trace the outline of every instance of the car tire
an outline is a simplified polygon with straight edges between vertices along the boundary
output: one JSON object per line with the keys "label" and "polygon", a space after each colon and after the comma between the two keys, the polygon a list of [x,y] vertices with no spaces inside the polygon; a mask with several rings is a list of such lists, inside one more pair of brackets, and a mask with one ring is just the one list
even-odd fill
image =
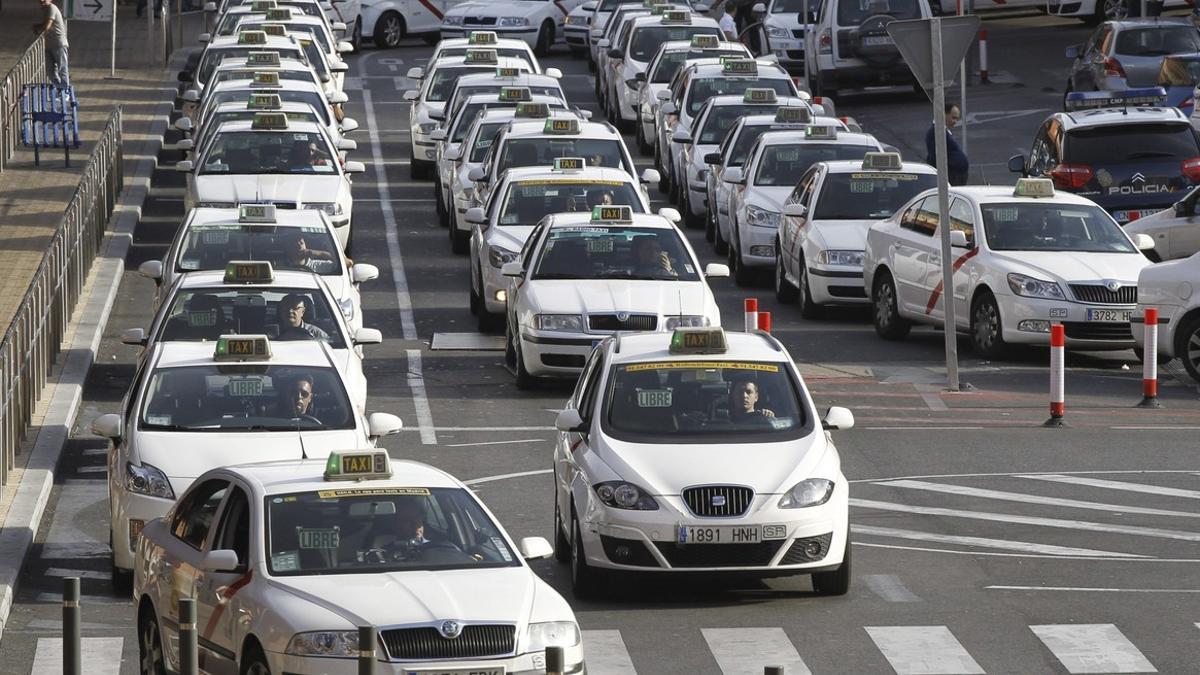
{"label": "car tire", "polygon": [[700,216],[694,215],[690,201],[690,189],[685,187],[682,191],[681,208],[682,212],[683,224],[687,229],[698,229],[702,227],[704,223]]}
{"label": "car tire", "polygon": [[557,562],[566,564],[571,562],[572,553],[571,548],[571,543],[564,530],[565,525],[562,520],[556,493],[555,497],[554,516],[555,535],[553,540],[554,552],[554,557]]}
{"label": "car tire", "polygon": [[729,265],[731,269],[735,283],[739,287],[746,288],[755,285],[757,281],[757,277],[756,270],[747,267],[744,263],[740,247],[740,243],[735,226],[733,229],[731,240],[729,247]]}
{"label": "car tire", "polygon": [[361,53],[363,39],[362,34],[362,21],[360,16],[356,21],[352,32],[350,41],[353,48],[353,53]]}
{"label": "car tire", "polygon": [[603,581],[602,577],[598,570],[591,568],[586,560],[578,521],[573,512],[572,517],[571,556],[570,560],[572,589],[576,597],[582,599],[592,598],[599,594]]}
{"label": "car tire", "polygon": [[[774,287],[776,299],[783,304],[791,304],[795,303],[798,297],[798,288],[786,279],[784,265],[782,255],[777,253],[776,257]],[[777,241],[776,250],[779,251],[780,247]]]}
{"label": "car tire", "polygon": [[1122,20],[1127,18],[1128,12],[1127,5],[1125,0],[1096,0],[1093,14],[1085,17],[1081,17],[1084,22],[1089,25],[1096,25],[1108,20]]}
{"label": "car tire", "polygon": [[880,271],[875,281],[872,294],[873,304],[873,320],[876,333],[885,340],[896,341],[905,339],[911,330],[911,322],[900,316],[897,305],[898,301],[895,285],[890,273],[884,271]]}
{"label": "car tire", "polygon": [[534,49],[535,53],[538,57],[547,57],[554,41],[555,33],[554,25],[549,21],[545,21],[540,25],[536,44]]}
{"label": "car tire", "polygon": [[[1002,357],[1007,352],[1007,345],[1004,341],[1002,331],[1002,322],[999,307],[993,295],[989,292],[984,292],[978,296],[972,305],[970,326],[972,347],[975,353],[983,358],[994,359]],[[953,330],[953,327],[945,327],[946,330]]]}
{"label": "car tire", "polygon": [[480,312],[486,311],[481,295],[476,289],[475,284],[475,278],[473,277],[469,283],[469,308],[472,315],[478,316]]}
{"label": "car tire", "polygon": [[262,652],[261,648],[256,645],[252,645],[245,650],[243,654],[243,659],[239,671],[239,675],[270,675],[270,669],[265,656]]}
{"label": "car tire", "polygon": [[1176,346],[1175,353],[1183,362],[1184,368],[1193,379],[1200,383],[1200,317],[1194,316],[1183,324],[1176,335]]}
{"label": "car tire", "polygon": [[811,574],[813,589],[816,594],[824,596],[836,596],[845,595],[849,589],[851,577],[851,549],[848,537],[843,556],[843,562],[835,570]]}
{"label": "car tire", "polygon": [[728,255],[729,251],[729,245],[722,235],[719,225],[714,224],[714,236],[713,245],[715,253],[720,256]]}
{"label": "car tire", "polygon": [[[110,582],[115,593],[119,595],[124,595],[129,593],[132,589],[132,579],[133,575],[132,570],[123,570],[116,565],[115,556],[110,557]],[[114,541],[110,531],[110,550],[115,550]]]}
{"label": "car tire", "polygon": [[634,123],[636,124],[635,134],[638,150],[644,155],[651,155],[653,152],[653,148],[644,137],[643,126],[640,119]]}
{"label": "car tire", "polygon": [[147,607],[146,612],[139,612],[138,626],[139,670],[140,675],[167,675],[162,638],[157,618],[153,610]]}
{"label": "car tire", "polygon": [[817,304],[812,298],[809,274],[806,263],[802,258],[799,265],[800,273],[798,291],[799,313],[803,319],[810,320],[820,319],[823,314],[823,307]]}
{"label": "car tire", "polygon": [[377,48],[386,48],[390,49],[398,47],[406,32],[406,25],[403,16],[394,10],[384,13],[378,20],[374,29],[373,40]]}
{"label": "car tire", "polygon": [[461,232],[456,225],[448,227],[450,245],[453,253],[461,255],[468,253],[471,234],[468,232]]}
{"label": "car tire", "polygon": [[440,178],[434,181],[434,187],[435,209],[436,215],[439,225],[446,226],[448,219],[448,214],[445,205],[444,196],[441,187],[441,183]]}
{"label": "car tire", "polygon": [[514,335],[511,338],[513,345],[515,361],[515,384],[519,390],[526,391],[533,389],[537,383],[537,378],[529,373],[525,365],[522,352],[520,348],[519,337]]}

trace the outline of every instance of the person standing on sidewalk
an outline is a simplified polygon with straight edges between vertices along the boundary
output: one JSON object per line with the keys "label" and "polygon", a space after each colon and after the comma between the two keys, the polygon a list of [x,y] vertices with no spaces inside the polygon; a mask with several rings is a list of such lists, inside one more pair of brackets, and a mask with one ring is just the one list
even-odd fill
{"label": "person standing on sidewalk", "polygon": [[[948,181],[952,186],[966,185],[968,181],[969,169],[969,159],[950,130],[958,124],[961,117],[959,105],[952,103],[947,103],[944,109],[946,129],[947,163]],[[926,164],[936,167],[935,138],[935,132],[936,124],[932,123],[925,137],[927,152]]]}
{"label": "person standing on sidewalk", "polygon": [[52,84],[63,86],[69,86],[67,25],[62,13],[52,0],[38,0],[44,11],[43,21],[33,25],[34,34],[45,35],[45,50],[47,77]]}
{"label": "person standing on sidewalk", "polygon": [[735,0],[726,0],[724,7],[724,13],[719,20],[719,25],[724,35],[724,40],[736,42],[738,33],[736,18],[738,8]]}

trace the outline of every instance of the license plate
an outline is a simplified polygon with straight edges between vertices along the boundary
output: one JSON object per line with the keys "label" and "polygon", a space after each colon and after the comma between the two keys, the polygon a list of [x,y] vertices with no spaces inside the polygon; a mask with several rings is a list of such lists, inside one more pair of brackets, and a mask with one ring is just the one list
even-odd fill
{"label": "license plate", "polygon": [[894,44],[892,38],[888,36],[867,36],[862,38],[862,44],[865,46],[890,46]]}
{"label": "license plate", "polygon": [[456,668],[448,669],[430,669],[404,670],[405,675],[505,675],[505,668],[502,666],[492,667]]}
{"label": "license plate", "polygon": [[787,538],[785,525],[710,526],[678,525],[677,530],[677,536],[676,541],[680,544],[738,544],[759,543],[767,540]]}
{"label": "license plate", "polygon": [[1138,210],[1119,210],[1113,212],[1114,220],[1121,224],[1125,224],[1141,218],[1146,213]]}
{"label": "license plate", "polygon": [[1101,322],[1128,322],[1131,320],[1132,310],[1094,309],[1087,309],[1086,318],[1088,321]]}

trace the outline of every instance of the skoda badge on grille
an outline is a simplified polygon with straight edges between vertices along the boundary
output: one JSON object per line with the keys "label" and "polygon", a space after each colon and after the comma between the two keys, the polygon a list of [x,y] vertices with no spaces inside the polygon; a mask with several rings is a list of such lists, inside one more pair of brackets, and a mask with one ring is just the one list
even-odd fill
{"label": "skoda badge on grille", "polygon": [[626,322],[629,318],[630,314],[627,312],[619,312],[615,315],[620,322]]}
{"label": "skoda badge on grille", "polygon": [[1122,288],[1122,284],[1118,281],[1114,280],[1106,280],[1104,283],[1105,287],[1110,291],[1115,292]]}
{"label": "skoda badge on grille", "polygon": [[450,620],[446,620],[441,623],[439,627],[439,631],[443,637],[450,639],[458,638],[462,632],[462,626],[458,621]]}
{"label": "skoda badge on grille", "polygon": [[726,502],[726,497],[722,495],[714,495],[711,499],[711,505],[714,507],[721,507],[725,506]]}

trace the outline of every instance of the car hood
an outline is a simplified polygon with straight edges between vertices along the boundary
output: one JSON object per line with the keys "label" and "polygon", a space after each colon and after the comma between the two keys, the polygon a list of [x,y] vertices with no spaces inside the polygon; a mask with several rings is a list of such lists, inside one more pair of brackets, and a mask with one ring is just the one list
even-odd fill
{"label": "car hood", "polygon": [[746,204],[772,210],[778,212],[782,211],[782,203],[793,191],[796,186],[788,186],[754,186],[751,193],[746,196]]}
{"label": "car hood", "polygon": [[1093,283],[1103,280],[1116,280],[1124,283],[1135,284],[1141,269],[1151,263],[1141,254],[1103,253],[1071,253],[1043,251],[1033,252],[995,252],[996,259],[1011,263],[1015,271],[1028,270],[1024,273],[1046,279],[1070,283]]}
{"label": "car hood", "polygon": [[534,226],[497,226],[489,229],[486,239],[486,243],[504,248],[514,253],[520,251],[534,228]]}
{"label": "car hood", "polygon": [[533,2],[521,3],[503,3],[472,1],[459,3],[444,13],[448,15],[497,16],[502,15],[507,16],[526,16],[534,14],[544,6],[540,3]]}
{"label": "car hood", "polygon": [[528,283],[524,292],[530,295],[529,304],[546,313],[588,314],[626,312],[633,314],[654,314],[660,316],[679,315],[708,315],[711,302],[707,286],[704,281],[680,282],[637,280],[536,280]]}
{"label": "car hood", "polygon": [[239,175],[235,176],[197,176],[195,180],[197,201],[233,203],[278,202],[299,204],[336,201],[343,178],[337,175],[320,176],[276,175]]}
{"label": "car hood", "polygon": [[867,233],[871,225],[876,220],[837,220],[835,221],[814,221],[810,223],[810,236],[823,243],[823,247],[830,250],[865,250]]}

